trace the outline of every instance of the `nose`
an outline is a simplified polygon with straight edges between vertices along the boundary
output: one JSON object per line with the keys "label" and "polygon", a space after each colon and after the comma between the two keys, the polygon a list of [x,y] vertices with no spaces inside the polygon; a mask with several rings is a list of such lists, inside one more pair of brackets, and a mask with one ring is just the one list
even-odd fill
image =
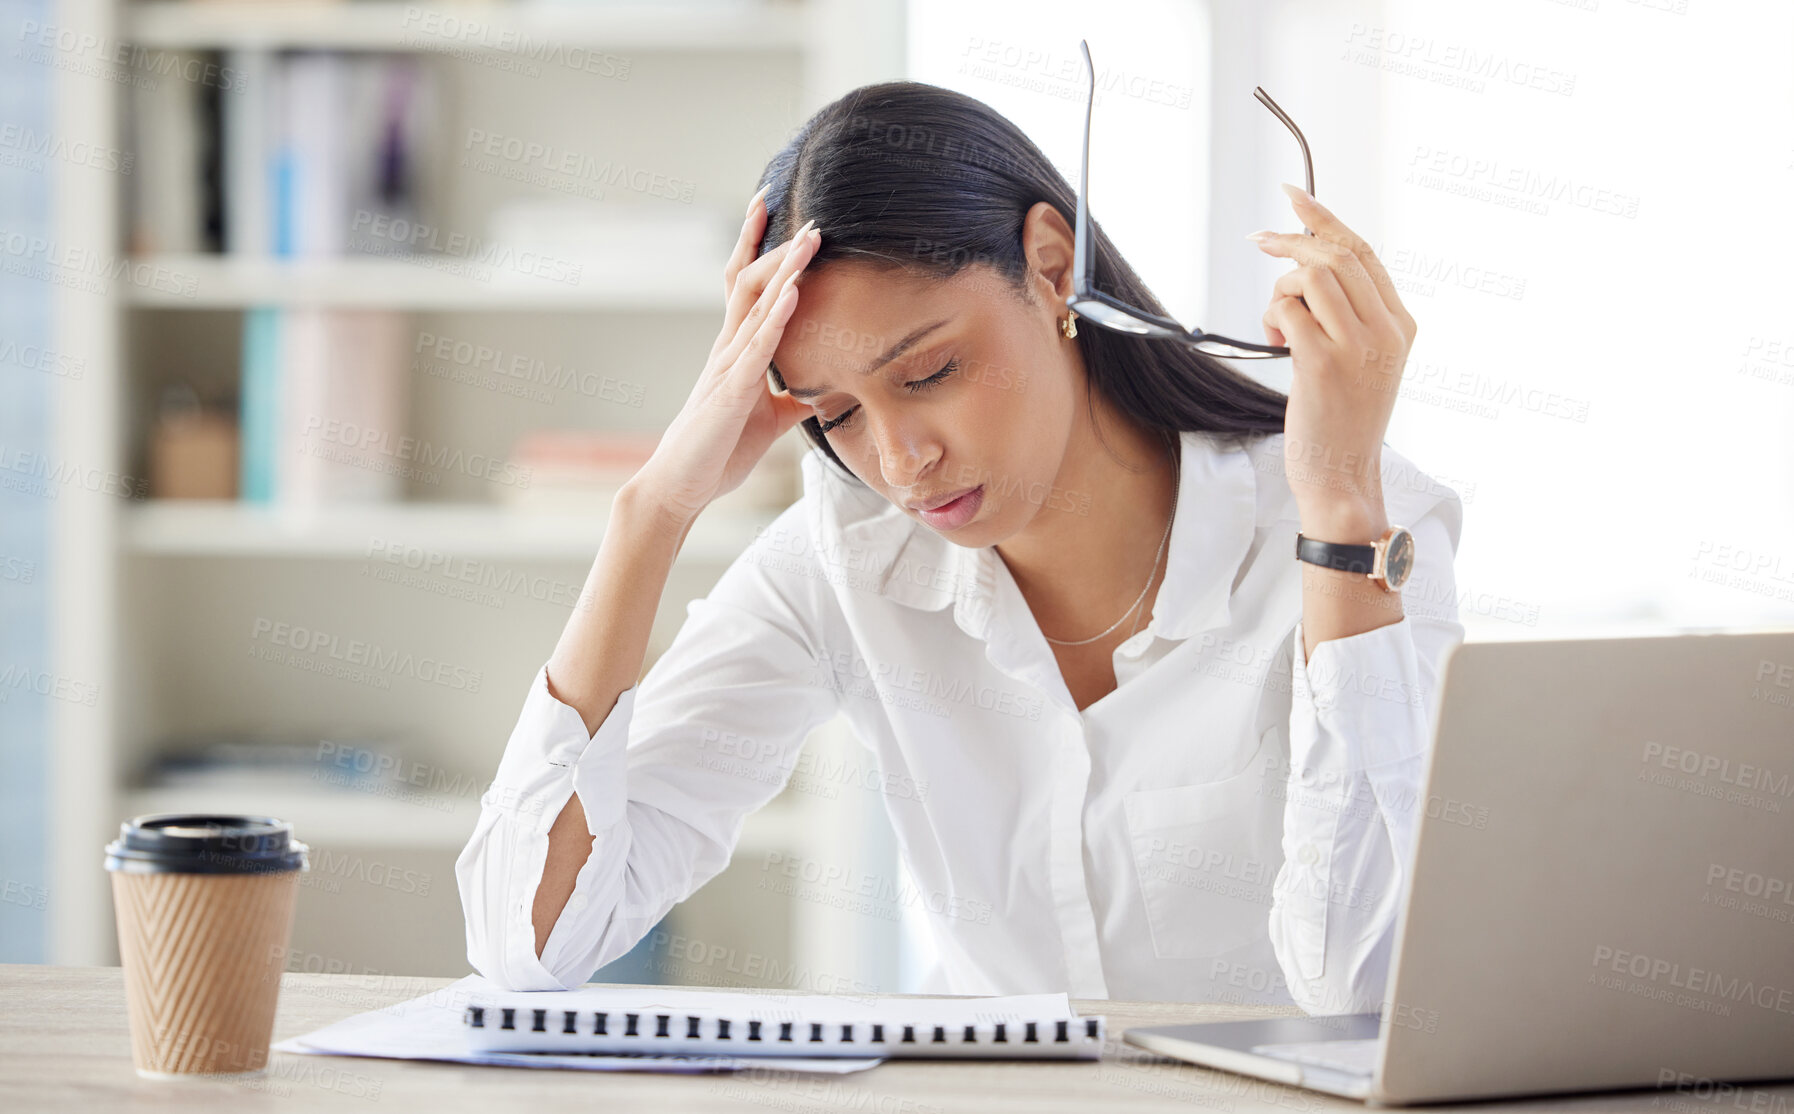
{"label": "nose", "polygon": [[901,415],[895,415],[876,423],[873,434],[881,472],[887,486],[895,488],[912,487],[931,470],[940,455],[939,442],[911,414],[908,421]]}

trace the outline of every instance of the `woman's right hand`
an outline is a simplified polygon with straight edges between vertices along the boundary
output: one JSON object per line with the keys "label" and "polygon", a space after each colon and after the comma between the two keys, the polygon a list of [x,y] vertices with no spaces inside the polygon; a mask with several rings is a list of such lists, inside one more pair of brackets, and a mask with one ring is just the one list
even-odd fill
{"label": "woman's right hand", "polygon": [[750,206],[737,244],[724,269],[725,318],[706,365],[686,403],[663,434],[651,457],[630,482],[687,525],[714,499],[740,486],[772,442],[813,410],[788,394],[773,393],[766,372],[798,299],[796,277],[813,257],[821,236],[807,224],[788,241],[755,259],[768,213],[758,194]]}

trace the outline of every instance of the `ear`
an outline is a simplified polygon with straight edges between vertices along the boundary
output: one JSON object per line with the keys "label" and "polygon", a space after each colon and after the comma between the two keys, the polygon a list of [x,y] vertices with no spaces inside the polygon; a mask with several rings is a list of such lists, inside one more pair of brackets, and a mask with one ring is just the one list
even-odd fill
{"label": "ear", "polygon": [[1043,201],[1032,205],[1025,216],[1022,231],[1022,247],[1029,266],[1029,289],[1043,299],[1050,311],[1056,316],[1060,314],[1073,289],[1074,231],[1053,204]]}

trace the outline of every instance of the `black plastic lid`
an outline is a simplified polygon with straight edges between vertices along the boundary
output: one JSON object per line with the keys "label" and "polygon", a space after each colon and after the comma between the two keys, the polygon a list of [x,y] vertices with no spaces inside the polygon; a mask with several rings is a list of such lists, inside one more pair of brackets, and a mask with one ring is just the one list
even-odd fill
{"label": "black plastic lid", "polygon": [[290,823],[266,816],[190,813],[164,813],[139,816],[121,824],[119,838],[106,847],[106,870],[139,873],[241,874],[306,870],[308,846],[293,839]]}

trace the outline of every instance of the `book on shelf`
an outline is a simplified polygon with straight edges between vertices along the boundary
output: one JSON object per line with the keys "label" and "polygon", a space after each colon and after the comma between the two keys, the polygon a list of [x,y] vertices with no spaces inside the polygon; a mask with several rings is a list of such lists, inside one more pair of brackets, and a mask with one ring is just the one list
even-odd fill
{"label": "book on shelf", "polygon": [[[126,143],[134,157],[126,198],[128,248],[133,254],[201,252],[202,248],[202,110],[196,84],[182,80],[158,80],[131,90],[131,111],[125,117]],[[193,52],[171,51],[170,64],[186,72],[197,58]]]}
{"label": "book on shelf", "polygon": [[[656,432],[538,429],[521,437],[508,457],[513,472],[527,481],[505,487],[507,506],[524,512],[584,518],[603,517],[620,488],[651,456],[662,435]],[[797,442],[793,435],[778,437],[740,486],[709,504],[728,513],[780,511],[797,497]]]}
{"label": "book on shelf", "polygon": [[391,501],[403,499],[407,469],[405,429],[410,379],[405,361],[408,318],[399,312],[318,307],[253,307],[245,313],[242,345],[241,488],[245,501],[291,507]]}
{"label": "book on shelf", "polygon": [[[354,226],[378,218],[416,223],[427,208],[427,166],[435,139],[434,90],[428,67],[412,54],[248,48],[175,52],[184,72],[202,75],[199,80],[161,80],[133,91],[127,127],[142,171],[131,176],[126,209],[132,253],[221,253],[230,258],[330,258],[356,249]],[[405,248],[396,242],[366,245],[382,255]]]}
{"label": "book on shelf", "polygon": [[[287,805],[300,798],[373,803],[377,800],[411,802],[449,813],[477,804],[487,778],[475,772],[450,770],[435,759],[419,757],[429,752],[414,739],[379,730],[335,730],[306,732],[290,727],[267,726],[184,734],[164,739],[133,782],[132,791],[155,799],[154,808],[206,807],[224,794],[252,803],[278,797]],[[245,802],[244,808],[265,807]]]}
{"label": "book on shelf", "polygon": [[164,81],[134,93],[130,118],[143,167],[128,188],[131,250],[135,253],[209,253],[228,259],[328,259],[357,256],[409,260],[438,253],[468,263],[526,254],[542,260],[514,268],[521,275],[577,284],[588,269],[606,266],[642,267],[648,259],[680,275],[683,261],[726,259],[738,230],[735,206],[694,205],[695,181],[675,177],[644,199],[618,180],[626,164],[542,139],[531,144],[476,129],[456,148],[474,175],[531,182],[557,196],[543,197],[537,189],[495,198],[483,222],[446,222],[434,185],[446,168],[439,101],[442,85],[427,60],[408,53],[249,47],[182,53],[189,71],[213,76],[201,81]]}
{"label": "book on shelf", "polygon": [[275,55],[269,49],[245,48],[225,52],[225,64],[241,77],[241,86],[234,96],[223,98],[221,114],[225,248],[233,256],[241,258],[265,258],[273,252],[273,217],[269,201],[274,177],[270,151],[278,120],[279,102],[273,84],[277,72]]}
{"label": "book on shelf", "polygon": [[[231,258],[325,259],[350,252],[358,214],[376,213],[416,220],[419,209],[417,161],[429,128],[422,65],[410,56],[239,49],[221,55],[230,86],[213,120],[222,221],[221,246]],[[241,335],[240,492],[249,503],[295,506],[397,500],[404,495],[403,429],[409,384],[404,351],[407,320],[395,311],[268,305],[245,308]]]}
{"label": "book on shelf", "polygon": [[280,413],[279,370],[281,312],[275,307],[250,307],[243,313],[240,361],[240,397],[239,496],[246,502],[268,504],[276,501],[276,447]]}
{"label": "book on shelf", "polygon": [[405,750],[389,738],[336,733],[321,738],[292,730],[268,728],[222,731],[172,737],[163,741],[138,780],[140,788],[200,790],[211,789],[271,788],[301,791],[336,789],[376,791],[411,761]]}

